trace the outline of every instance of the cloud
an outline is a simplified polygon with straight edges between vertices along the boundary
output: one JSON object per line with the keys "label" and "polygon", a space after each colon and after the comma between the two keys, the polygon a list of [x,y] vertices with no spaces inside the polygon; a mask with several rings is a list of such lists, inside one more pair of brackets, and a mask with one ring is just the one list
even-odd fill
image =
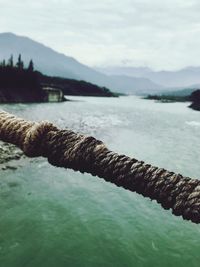
{"label": "cloud", "polygon": [[198,58],[199,53],[200,35],[200,24],[199,20],[200,2],[196,0],[170,0],[166,1],[154,0],[103,0],[99,1],[85,0],[39,0],[32,1],[28,0],[24,1],[19,0],[11,1],[0,0],[0,32],[10,31],[28,36],[45,44],[59,51],[76,58],[84,63],[91,65],[109,65],[114,64],[119,65],[123,64],[136,65],[145,65],[153,67],[157,69],[172,69],[179,68],[189,65],[200,65]]}

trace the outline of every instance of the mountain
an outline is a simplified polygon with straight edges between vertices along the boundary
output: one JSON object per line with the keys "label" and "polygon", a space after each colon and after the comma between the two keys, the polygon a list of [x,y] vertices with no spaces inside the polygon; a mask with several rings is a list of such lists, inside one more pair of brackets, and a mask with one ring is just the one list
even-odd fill
{"label": "mountain", "polygon": [[143,67],[140,68],[136,67],[110,67],[106,68],[95,68],[99,71],[100,71],[105,74],[112,75],[127,75],[132,77],[136,77],[145,78],[149,79],[155,83],[160,84],[166,87],[190,87],[194,84],[200,84],[200,67],[188,67],[180,70],[174,71],[154,71],[149,68]]}
{"label": "mountain", "polygon": [[200,67],[189,67],[176,71],[168,71],[150,72],[145,76],[149,78],[153,80],[151,81],[162,83],[160,84],[164,84],[169,87],[183,87],[181,86],[187,87],[191,87],[191,84],[199,84],[200,82]]}
{"label": "mountain", "polygon": [[111,67],[96,67],[95,69],[98,71],[108,75],[123,75],[133,77],[146,77],[148,73],[152,72],[152,70],[150,68],[146,67],[128,67],[115,66]]}
{"label": "mountain", "polygon": [[134,93],[135,94],[141,94],[150,93],[148,92],[155,93],[164,90],[164,87],[157,84],[151,81],[150,79],[146,78],[140,78],[123,75],[111,75],[107,77],[107,79],[106,83],[108,88],[115,88],[115,91],[120,92],[121,92],[122,88],[124,93],[130,94]]}
{"label": "mountain", "polygon": [[121,75],[120,76],[114,75],[109,76],[91,68],[79,62],[73,58],[57,52],[50,48],[27,37],[19,36],[12,33],[0,33],[0,60],[8,59],[12,53],[15,60],[19,54],[22,54],[22,58],[27,66],[30,59],[33,59],[36,68],[43,73],[48,75],[80,80],[84,80],[98,85],[107,87],[113,91],[117,92],[126,93],[138,94],[143,93],[153,93],[162,88],[163,87],[151,81],[147,78],[138,78]]}

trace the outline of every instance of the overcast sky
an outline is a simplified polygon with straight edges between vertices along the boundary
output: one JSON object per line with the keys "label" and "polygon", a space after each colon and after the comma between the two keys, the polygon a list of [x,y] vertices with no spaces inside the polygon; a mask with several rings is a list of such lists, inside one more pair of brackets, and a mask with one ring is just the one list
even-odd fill
{"label": "overcast sky", "polygon": [[93,66],[111,66],[115,65],[120,66],[147,66],[157,69],[176,69],[188,66],[200,66],[200,0],[95,0],[0,0],[0,32],[12,32],[21,35],[27,36],[43,43],[58,51],[74,57],[83,63]]}

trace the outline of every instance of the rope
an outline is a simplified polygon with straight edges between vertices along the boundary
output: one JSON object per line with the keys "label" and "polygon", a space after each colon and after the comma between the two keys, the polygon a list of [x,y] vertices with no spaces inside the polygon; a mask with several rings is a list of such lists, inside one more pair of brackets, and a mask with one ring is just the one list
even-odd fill
{"label": "rope", "polygon": [[60,130],[52,124],[48,122],[34,123],[16,117],[5,112],[0,112],[0,140],[11,143],[21,148],[26,155],[30,157],[42,156],[48,158],[49,163],[55,166],[69,168],[77,171],[90,173],[94,176],[97,176],[126,189],[137,193],[156,201],[161,204],[164,209],[171,209],[174,215],[181,216],[185,219],[196,223],[200,223],[200,181],[170,172],[164,169],[155,167],[124,155],[120,155],[107,149],[104,143],[90,136],[86,136],[75,133],[70,130]]}

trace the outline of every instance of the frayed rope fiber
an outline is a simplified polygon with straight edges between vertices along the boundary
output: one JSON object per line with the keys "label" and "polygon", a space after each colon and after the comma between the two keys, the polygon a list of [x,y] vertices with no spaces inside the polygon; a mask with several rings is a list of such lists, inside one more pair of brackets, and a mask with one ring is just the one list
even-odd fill
{"label": "frayed rope fiber", "polygon": [[155,167],[124,155],[120,155],[107,149],[107,147],[100,141],[95,139],[94,137],[81,135],[69,130],[60,130],[52,124],[48,122],[35,123],[23,120],[5,112],[0,112],[0,140],[11,143],[19,147],[27,156],[32,157],[42,156],[48,158],[49,163],[55,166],[69,168],[83,173],[86,172],[104,179],[116,185],[137,193],[156,201],[161,204],[164,209],[171,209],[174,215],[181,216],[185,219],[196,223],[200,223],[200,181],[196,179],[192,179],[181,175],[170,172],[164,169]]}

